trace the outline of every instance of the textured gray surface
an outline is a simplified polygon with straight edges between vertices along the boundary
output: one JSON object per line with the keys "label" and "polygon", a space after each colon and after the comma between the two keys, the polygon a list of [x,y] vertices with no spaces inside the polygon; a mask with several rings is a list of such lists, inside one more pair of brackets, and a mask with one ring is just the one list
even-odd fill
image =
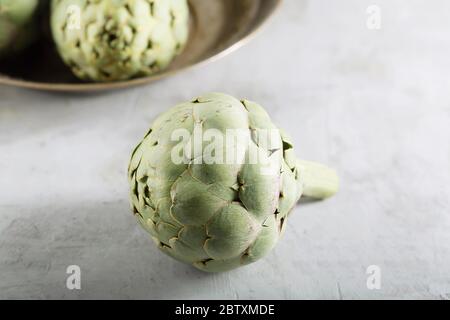
{"label": "textured gray surface", "polygon": [[[382,30],[373,31],[366,28],[366,9],[372,2],[357,0],[334,1],[320,0],[311,1],[287,0],[278,15],[255,41],[238,52],[216,63],[193,70],[150,86],[112,93],[84,96],[43,93],[0,87],[0,298],[153,298],[157,299],[172,298],[327,298],[331,299],[388,298],[419,298],[450,299],[450,83],[449,2],[444,0],[424,1],[375,0],[382,10]],[[261,102],[273,116],[275,122],[290,132],[296,142],[298,156],[336,166],[342,178],[342,190],[338,196],[324,203],[299,205],[292,215],[284,238],[270,256],[258,263],[226,274],[208,275],[176,262],[160,253],[134,219],[128,208],[126,170],[130,151],[145,132],[156,115],[172,105],[207,91],[222,91]],[[69,291],[65,286],[67,265],[80,265],[82,272],[82,290]],[[378,264],[382,273],[381,290],[368,290],[366,286],[366,267]]]}

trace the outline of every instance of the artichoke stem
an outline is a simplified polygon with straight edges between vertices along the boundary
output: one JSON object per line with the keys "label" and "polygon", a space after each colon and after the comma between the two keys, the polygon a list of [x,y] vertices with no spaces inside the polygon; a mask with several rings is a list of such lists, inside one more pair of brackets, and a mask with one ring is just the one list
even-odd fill
{"label": "artichoke stem", "polygon": [[339,188],[339,179],[336,171],[321,164],[302,160],[298,160],[297,164],[303,183],[303,191],[302,196],[319,200],[326,199],[334,195],[338,192]]}

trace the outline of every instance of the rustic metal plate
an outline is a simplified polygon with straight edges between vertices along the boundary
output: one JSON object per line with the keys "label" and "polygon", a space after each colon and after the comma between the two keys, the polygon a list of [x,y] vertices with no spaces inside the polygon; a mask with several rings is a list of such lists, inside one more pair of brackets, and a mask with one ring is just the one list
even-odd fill
{"label": "rustic metal plate", "polygon": [[119,82],[107,83],[101,83],[83,82],[74,77],[71,72],[63,63],[58,56],[50,40],[43,40],[27,50],[23,55],[15,57],[7,61],[0,61],[0,84],[50,91],[95,91],[129,87],[149,83],[174,74],[180,71],[199,64],[209,62],[224,56],[246,43],[273,13],[282,0],[190,0],[191,12],[191,29],[190,40],[183,53],[176,58],[168,69],[156,75]]}

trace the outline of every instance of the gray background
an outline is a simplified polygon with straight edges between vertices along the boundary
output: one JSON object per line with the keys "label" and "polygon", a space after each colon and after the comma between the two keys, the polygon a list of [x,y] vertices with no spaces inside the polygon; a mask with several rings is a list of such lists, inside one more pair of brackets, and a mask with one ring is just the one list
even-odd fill
{"label": "gray background", "polygon": [[[450,299],[450,96],[450,37],[450,3],[444,0],[310,1],[287,0],[279,13],[255,40],[241,50],[216,63],[189,71],[149,86],[112,93],[84,96],[42,93],[0,86],[0,298],[150,298],[154,299],[239,298],[320,298],[333,299],[388,298],[419,298]],[[126,169],[131,150],[148,128],[156,115],[173,105],[208,91],[221,91],[263,103],[276,123],[294,136],[298,155],[306,159],[324,162],[337,168],[342,180],[342,190],[338,196],[326,202],[300,205],[293,212],[284,238],[267,258],[250,266],[224,274],[209,275],[174,261],[160,253],[136,222],[129,209]],[[67,265],[78,264],[82,271],[82,291],[68,291],[65,286]],[[366,28],[366,7],[376,3],[382,8],[382,29],[377,31]],[[378,264],[382,273],[381,290],[368,290],[366,286],[366,267]]]}

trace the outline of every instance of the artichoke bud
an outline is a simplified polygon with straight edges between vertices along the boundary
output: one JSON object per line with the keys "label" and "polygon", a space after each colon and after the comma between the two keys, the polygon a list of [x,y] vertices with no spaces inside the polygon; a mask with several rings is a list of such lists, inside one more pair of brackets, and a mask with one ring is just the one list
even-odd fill
{"label": "artichoke bud", "polygon": [[156,119],[148,132],[132,153],[128,174],[132,209],[139,222],[150,234],[162,251],[175,259],[192,265],[199,269],[210,272],[227,271],[254,262],[269,253],[278,241],[285,228],[288,215],[302,195],[319,199],[330,197],[338,191],[338,179],[335,171],[319,164],[299,160],[295,157],[292,140],[275,126],[263,108],[254,102],[245,100],[241,101],[224,94],[212,93],[174,107]]}
{"label": "artichoke bud", "polygon": [[152,75],[168,67],[171,62],[187,43],[189,31],[189,8],[187,0],[104,0],[100,1],[84,0],[52,0],[51,25],[54,40],[61,57],[72,70],[76,76],[84,80],[101,81],[115,81],[124,80],[135,77]]}
{"label": "artichoke bud", "polygon": [[39,0],[0,0],[0,57],[9,56],[20,51],[25,49],[36,40],[38,33],[38,17],[40,6]]}

